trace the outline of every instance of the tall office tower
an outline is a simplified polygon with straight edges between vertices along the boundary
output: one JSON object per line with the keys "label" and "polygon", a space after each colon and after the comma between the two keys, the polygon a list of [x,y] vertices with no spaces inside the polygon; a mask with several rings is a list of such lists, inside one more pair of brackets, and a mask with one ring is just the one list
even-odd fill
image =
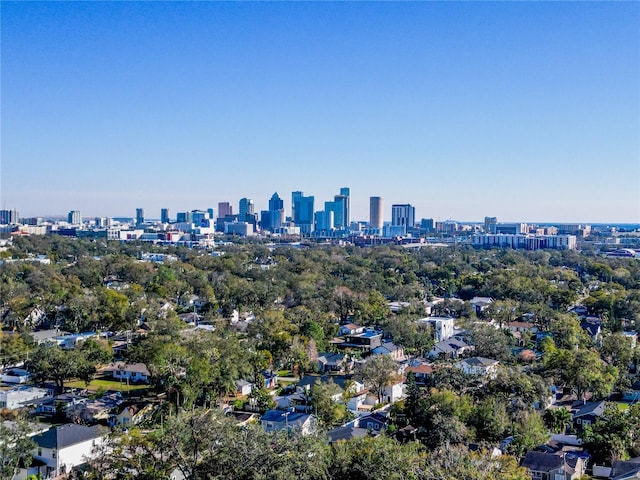
{"label": "tall office tower", "polygon": [[284,202],[279,196],[277,192],[275,192],[268,202],[269,208],[268,212],[262,212],[266,213],[262,222],[262,227],[271,230],[281,227],[285,221],[284,206]]}
{"label": "tall office tower", "polygon": [[170,214],[170,210],[167,208],[162,208],[161,211],[161,223],[170,223],[170,218],[169,220]]}
{"label": "tall office tower", "polygon": [[484,227],[485,233],[495,234],[496,233],[497,223],[497,217],[485,217],[484,220]]}
{"label": "tall office tower", "polygon": [[370,198],[370,217],[369,226],[372,228],[381,229],[383,225],[383,198],[381,197],[375,196]]}
{"label": "tall office tower", "polygon": [[232,205],[228,202],[219,202],[218,205],[218,218],[222,218],[233,215],[232,210]]}
{"label": "tall office tower", "polygon": [[270,211],[283,210],[284,208],[284,202],[279,196],[277,192],[275,192],[272,196],[269,201],[269,209]]}
{"label": "tall office tower", "polygon": [[81,212],[76,210],[72,211],[70,211],[68,215],[68,223],[72,224],[73,225],[82,225],[82,219]]}
{"label": "tall office tower", "polygon": [[334,196],[333,208],[334,216],[334,224],[337,229],[343,230],[348,228],[350,224],[350,189],[347,187],[341,187],[339,195]]}
{"label": "tall office tower", "polygon": [[[333,229],[334,223],[334,212],[331,210],[317,211],[314,216],[315,222],[315,230],[327,232]],[[325,202],[328,203],[333,203],[331,202]]]}
{"label": "tall office tower", "polygon": [[208,208],[207,210],[208,218],[212,220],[215,218],[214,209],[212,208]]}
{"label": "tall office tower", "polygon": [[104,217],[96,217],[95,220],[95,227],[98,228],[105,228],[106,226],[106,218]]}
{"label": "tall office tower", "polygon": [[254,204],[252,199],[242,198],[239,202],[239,221],[242,222],[248,221],[247,218],[254,215]]}
{"label": "tall office tower", "polygon": [[202,210],[192,210],[191,213],[191,222],[197,226],[204,226],[204,221],[207,217],[208,216],[207,212],[206,212]]}
{"label": "tall office tower", "polygon": [[177,213],[176,222],[179,223],[192,223],[192,213],[190,212],[179,212]]}
{"label": "tall office tower", "polygon": [[302,234],[309,234],[313,231],[314,211],[314,196],[308,196],[305,197],[301,191],[292,192],[292,219],[295,225],[299,226]]}
{"label": "tall office tower", "polygon": [[140,226],[144,224],[144,209],[142,208],[137,208],[136,211],[136,226]]}
{"label": "tall office tower", "polygon": [[19,218],[18,211],[14,209],[10,210],[2,209],[4,210],[0,210],[0,224],[6,225],[11,224],[15,224],[19,222]]}
{"label": "tall office tower", "polygon": [[408,228],[415,227],[415,208],[409,204],[393,204],[392,207],[392,226],[405,226]]}
{"label": "tall office tower", "polygon": [[421,221],[421,228],[425,230],[430,232],[434,231],[434,222],[433,218],[429,218],[425,219],[423,218]]}

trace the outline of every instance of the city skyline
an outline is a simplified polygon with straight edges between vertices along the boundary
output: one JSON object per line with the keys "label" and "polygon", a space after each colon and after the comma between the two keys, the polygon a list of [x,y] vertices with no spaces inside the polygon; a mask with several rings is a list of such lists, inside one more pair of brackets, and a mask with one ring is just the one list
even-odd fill
{"label": "city skyline", "polygon": [[488,215],[503,221],[597,223],[640,223],[640,5],[636,3],[586,3],[476,2],[378,3],[2,2],[2,124],[1,205],[24,216],[61,215],[76,209],[89,216],[135,217],[135,208],[143,208],[149,218],[160,217],[161,207],[175,212],[210,208],[228,200],[236,211],[240,197],[252,198],[256,213],[266,209],[271,195],[278,191],[290,216],[292,191],[315,197],[315,212],[344,186],[350,185],[350,218],[368,221],[371,195],[384,198],[384,221],[391,219],[391,204],[411,203],[417,217],[481,222]]}

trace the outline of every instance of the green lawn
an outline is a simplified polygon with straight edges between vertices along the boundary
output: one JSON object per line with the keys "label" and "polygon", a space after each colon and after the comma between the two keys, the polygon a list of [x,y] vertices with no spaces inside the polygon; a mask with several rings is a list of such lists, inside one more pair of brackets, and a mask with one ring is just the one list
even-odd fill
{"label": "green lawn", "polygon": [[94,392],[100,389],[107,390],[120,391],[124,392],[148,389],[150,385],[142,384],[130,384],[127,386],[126,382],[120,382],[119,380],[115,380],[102,378],[98,378],[91,381],[91,382],[87,387],[84,381],[80,380],[65,382],[65,387],[74,388],[86,389]]}

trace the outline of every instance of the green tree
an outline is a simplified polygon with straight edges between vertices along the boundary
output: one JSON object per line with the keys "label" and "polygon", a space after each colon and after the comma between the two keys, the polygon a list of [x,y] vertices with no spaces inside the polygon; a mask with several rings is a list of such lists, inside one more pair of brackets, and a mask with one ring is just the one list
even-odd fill
{"label": "green tree", "polygon": [[30,464],[35,444],[31,439],[30,434],[30,426],[26,419],[19,417],[13,422],[4,421],[0,422],[0,458],[4,460],[0,464],[0,478],[7,479],[11,479],[18,470],[19,464]]}
{"label": "green tree", "polygon": [[397,372],[398,366],[394,360],[388,355],[376,355],[368,358],[368,360],[361,365],[355,375],[365,384],[369,386],[376,394],[378,399],[378,403],[382,403],[385,388],[393,383],[398,377]]}
{"label": "green tree", "polygon": [[640,454],[640,405],[634,405],[625,410],[614,404],[607,404],[604,412],[592,425],[585,425],[580,433],[584,446],[593,454],[595,462],[605,462],[609,464],[616,460],[624,460]]}

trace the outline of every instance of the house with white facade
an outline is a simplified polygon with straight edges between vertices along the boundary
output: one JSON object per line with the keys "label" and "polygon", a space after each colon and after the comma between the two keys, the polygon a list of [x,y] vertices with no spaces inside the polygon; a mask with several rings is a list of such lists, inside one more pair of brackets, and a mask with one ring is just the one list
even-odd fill
{"label": "house with white facade", "polygon": [[133,382],[134,383],[146,383],[149,381],[150,373],[147,367],[144,363],[138,363],[130,364],[123,362],[117,362],[109,365],[101,370],[104,372],[111,372],[114,379]]}
{"label": "house with white facade", "polygon": [[499,364],[498,360],[489,359],[484,357],[473,357],[462,360],[454,365],[461,369],[465,374],[482,376],[483,377],[494,378],[497,374]]}
{"label": "house with white facade", "polygon": [[8,390],[0,390],[0,408],[4,408],[13,410],[25,407],[28,404],[37,400],[42,399],[51,395],[49,390],[32,386],[22,386],[18,387],[15,387]]}
{"label": "house with white facade", "polygon": [[88,462],[96,453],[96,449],[102,445],[106,437],[106,430],[100,426],[88,426],[73,424],[68,424],[52,428],[31,438],[37,444],[33,454],[34,461],[31,467],[21,469],[18,474],[14,476],[12,480],[24,480],[31,474],[40,475],[44,478],[54,478],[70,472],[75,468]]}
{"label": "house with white facade", "polygon": [[432,329],[434,333],[434,338],[436,342],[439,342],[453,337],[455,328],[454,319],[450,317],[427,317],[417,320],[417,323],[421,325],[429,325]]}

